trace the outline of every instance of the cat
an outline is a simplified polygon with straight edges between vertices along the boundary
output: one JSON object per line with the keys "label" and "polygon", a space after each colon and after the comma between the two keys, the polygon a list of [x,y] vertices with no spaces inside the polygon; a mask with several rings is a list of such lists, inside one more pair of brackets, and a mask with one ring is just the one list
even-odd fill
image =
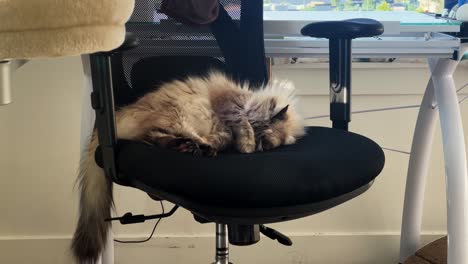
{"label": "cat", "polygon": [[[231,80],[224,73],[212,72],[204,77],[189,77],[184,80],[175,80],[162,85],[157,90],[148,93],[135,102],[116,111],[116,138],[146,142],[165,148],[196,155],[213,157],[224,150],[231,148],[242,153],[250,153],[272,149],[282,145],[292,144],[305,134],[303,121],[296,109],[297,102],[292,82],[275,80],[262,87],[251,87],[246,83],[240,84]],[[98,143],[96,130],[92,135],[85,155],[80,165],[80,170],[78,178],[80,193],[79,219],[72,243],[72,251],[79,263],[94,263],[104,248],[110,224],[103,220],[110,217],[113,204],[112,184],[105,176],[103,171],[93,159]]]}

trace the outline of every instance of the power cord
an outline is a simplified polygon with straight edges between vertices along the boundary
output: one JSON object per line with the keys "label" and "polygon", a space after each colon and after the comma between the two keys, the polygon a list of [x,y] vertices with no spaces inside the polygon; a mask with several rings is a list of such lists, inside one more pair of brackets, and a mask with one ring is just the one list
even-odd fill
{"label": "power cord", "polygon": [[[158,225],[162,219],[163,218],[159,218],[155,224],[149,237],[143,240],[131,240],[125,241],[127,240],[122,240],[114,239],[114,242],[123,243],[143,243],[147,242],[152,239],[153,236]],[[162,214],[165,214],[165,210],[164,205],[162,201],[159,201],[162,209]]]}

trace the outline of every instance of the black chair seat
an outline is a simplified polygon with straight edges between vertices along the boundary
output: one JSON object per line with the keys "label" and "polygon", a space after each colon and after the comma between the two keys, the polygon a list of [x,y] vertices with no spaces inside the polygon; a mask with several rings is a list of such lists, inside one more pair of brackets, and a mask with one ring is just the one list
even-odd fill
{"label": "black chair seat", "polygon": [[308,24],[301,29],[301,35],[319,38],[336,39],[352,39],[364,37],[371,37],[381,35],[384,31],[384,26],[379,22],[375,20],[371,19],[361,18],[353,19],[338,21],[325,21]]}
{"label": "black chair seat", "polygon": [[216,158],[196,157],[132,141],[120,141],[117,157],[118,169],[132,185],[162,199],[178,204],[194,213],[211,220],[220,218],[224,223],[235,222],[273,222],[305,216],[330,208],[354,197],[365,191],[369,185],[382,170],[385,157],[380,147],[369,139],[354,133],[330,128],[316,127],[309,127],[307,135],[296,144],[279,148],[272,151],[251,154],[223,153]]}

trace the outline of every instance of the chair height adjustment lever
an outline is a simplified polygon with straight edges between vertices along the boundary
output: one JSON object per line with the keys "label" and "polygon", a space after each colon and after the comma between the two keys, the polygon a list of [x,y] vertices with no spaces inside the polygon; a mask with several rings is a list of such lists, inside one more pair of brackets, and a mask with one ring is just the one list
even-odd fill
{"label": "chair height adjustment lever", "polygon": [[116,221],[118,220],[122,225],[131,224],[142,223],[148,220],[166,218],[172,216],[177,210],[180,207],[176,204],[169,212],[161,214],[151,215],[147,216],[143,215],[133,215],[133,214],[129,212],[120,217],[116,217],[110,218],[105,219],[106,222],[112,221]]}
{"label": "chair height adjustment lever", "polygon": [[260,232],[264,235],[273,240],[277,240],[280,244],[287,246],[291,246],[293,244],[291,239],[285,235],[271,228],[267,227],[264,225],[260,225]]}

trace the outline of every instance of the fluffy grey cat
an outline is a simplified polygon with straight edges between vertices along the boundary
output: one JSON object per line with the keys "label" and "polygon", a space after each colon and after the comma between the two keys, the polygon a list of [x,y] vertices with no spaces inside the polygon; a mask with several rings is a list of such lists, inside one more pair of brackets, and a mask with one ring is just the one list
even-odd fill
{"label": "fluffy grey cat", "polygon": [[[241,85],[231,80],[221,73],[211,73],[206,77],[194,77],[181,81],[174,81],[164,84],[157,90],[147,94],[134,103],[122,108],[116,112],[116,126],[117,138],[146,142],[177,151],[213,157],[228,147],[232,147],[243,154],[272,149],[281,145],[292,144],[305,133],[302,119],[296,111],[296,100],[292,83],[284,81],[273,81],[259,89],[250,89],[248,84]],[[105,176],[103,170],[95,163],[94,154],[98,144],[97,133],[94,132],[89,144],[87,153],[81,163],[78,180],[80,188],[80,214],[78,224],[73,238],[72,247],[74,255],[79,263],[94,263],[104,248],[110,224],[103,220],[110,217],[113,201],[111,183]]]}

